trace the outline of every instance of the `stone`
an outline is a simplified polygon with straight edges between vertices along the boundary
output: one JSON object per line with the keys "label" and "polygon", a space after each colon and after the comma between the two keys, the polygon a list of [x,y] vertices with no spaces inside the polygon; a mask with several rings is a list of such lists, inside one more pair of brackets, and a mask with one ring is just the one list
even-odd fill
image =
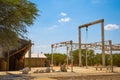
{"label": "stone", "polygon": [[63,64],[62,66],[61,64],[60,71],[63,72],[67,72],[67,69],[65,64]]}

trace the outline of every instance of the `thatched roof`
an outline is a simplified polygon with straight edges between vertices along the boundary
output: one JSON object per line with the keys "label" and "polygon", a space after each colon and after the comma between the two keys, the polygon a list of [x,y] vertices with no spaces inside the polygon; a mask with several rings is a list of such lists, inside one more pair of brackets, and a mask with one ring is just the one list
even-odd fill
{"label": "thatched roof", "polygon": [[[12,56],[18,53],[22,50],[26,48],[27,47],[31,47],[31,42],[28,40],[23,39],[19,39],[18,44],[19,42],[19,46],[15,47],[12,46],[10,47],[9,56]],[[0,48],[0,58],[4,58],[7,57],[8,52],[5,48],[1,47]]]}

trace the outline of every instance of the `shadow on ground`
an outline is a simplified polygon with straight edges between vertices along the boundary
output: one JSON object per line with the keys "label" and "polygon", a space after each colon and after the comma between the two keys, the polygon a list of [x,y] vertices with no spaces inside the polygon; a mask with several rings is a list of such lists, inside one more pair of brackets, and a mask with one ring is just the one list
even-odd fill
{"label": "shadow on ground", "polygon": [[35,77],[32,77],[28,74],[16,74],[8,73],[5,75],[0,75],[0,80],[30,80],[34,78]]}

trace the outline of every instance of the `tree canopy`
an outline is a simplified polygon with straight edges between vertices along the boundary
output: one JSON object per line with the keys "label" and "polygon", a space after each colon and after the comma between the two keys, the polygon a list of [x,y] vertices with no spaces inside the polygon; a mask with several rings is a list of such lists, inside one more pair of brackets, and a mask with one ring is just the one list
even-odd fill
{"label": "tree canopy", "polygon": [[[88,66],[93,66],[98,65],[98,66],[102,64],[102,53],[94,53],[94,50],[88,50],[88,57],[87,55],[88,59]],[[53,54],[53,58],[54,62],[53,60],[54,65],[57,65],[58,67],[58,64],[62,64],[67,62],[66,61],[67,55],[65,54],[59,53],[55,53]],[[78,57],[79,53],[78,49],[76,50],[75,50],[72,52],[73,56],[73,64],[74,66],[78,66],[79,64],[79,55]],[[113,59],[113,65],[115,66],[119,66],[120,68],[120,54],[118,53],[114,53],[113,55],[112,53]],[[85,55],[86,49],[82,49],[81,53],[82,51],[82,62],[83,66],[87,65],[85,64],[86,62],[85,61],[86,53]],[[105,58],[106,62],[106,66],[110,65],[111,64],[110,61],[110,54],[106,53],[105,57],[106,56]],[[52,54],[51,54],[47,53],[49,54],[44,54],[46,55],[48,60],[51,62],[51,58]],[[69,59],[69,65],[71,62],[70,57]]]}
{"label": "tree canopy", "polygon": [[0,0],[0,44],[4,44],[3,41],[6,42],[8,41],[9,42],[17,41],[18,37],[23,37],[21,38],[25,37],[24,34],[27,33],[27,26],[28,26],[32,25],[34,20],[38,14],[37,13],[38,11],[34,3],[31,2],[27,0]]}

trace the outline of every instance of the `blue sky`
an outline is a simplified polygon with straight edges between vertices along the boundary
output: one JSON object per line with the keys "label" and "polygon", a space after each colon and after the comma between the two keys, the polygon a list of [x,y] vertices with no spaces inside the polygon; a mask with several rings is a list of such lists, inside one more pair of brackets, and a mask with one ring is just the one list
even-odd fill
{"label": "blue sky", "polygon": [[[32,2],[36,4],[36,6],[39,10],[40,17],[39,15],[34,22],[34,24],[27,30],[29,31],[28,36],[32,41],[35,45],[32,48],[32,52],[35,53],[39,53],[41,52],[46,53],[50,53],[51,47],[50,49],[50,45],[55,43],[72,40],[75,42],[78,42],[78,26],[87,23],[92,22],[96,20],[103,19],[105,20],[104,24],[105,28],[105,40],[112,40],[114,44],[120,43],[120,35],[119,37],[120,31],[120,0],[29,0]],[[88,41],[86,42],[90,43],[88,42],[94,42],[101,41],[101,28],[100,24],[98,24],[88,28],[88,38],[86,41],[86,34],[85,29],[82,29],[82,42]],[[64,50],[62,49],[58,49],[58,52],[64,52]]]}

